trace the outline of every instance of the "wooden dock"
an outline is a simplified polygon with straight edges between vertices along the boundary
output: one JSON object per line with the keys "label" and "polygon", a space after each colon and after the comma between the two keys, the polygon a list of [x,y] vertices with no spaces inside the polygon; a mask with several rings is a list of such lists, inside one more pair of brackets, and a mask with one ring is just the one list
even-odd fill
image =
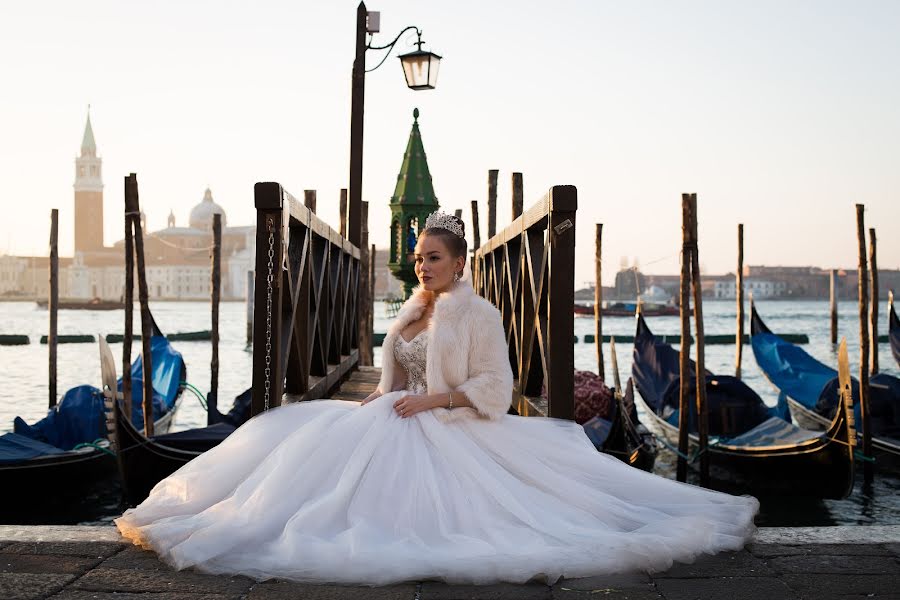
{"label": "wooden dock", "polygon": [[380,379],[381,373],[381,369],[377,367],[372,367],[360,366],[342,383],[337,391],[331,394],[331,399],[340,400],[360,401],[364,399],[375,390]]}

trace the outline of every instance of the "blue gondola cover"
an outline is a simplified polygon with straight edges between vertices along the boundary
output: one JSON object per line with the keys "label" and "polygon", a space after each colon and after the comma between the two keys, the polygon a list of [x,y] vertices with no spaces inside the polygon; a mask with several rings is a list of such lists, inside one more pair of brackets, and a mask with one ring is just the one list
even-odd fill
{"label": "blue gondola cover", "polygon": [[[63,450],[71,450],[75,445],[106,437],[104,398],[98,388],[86,384],[68,390],[61,401],[49,411],[46,417],[32,426],[17,416],[14,421],[14,433],[18,434]],[[174,350],[164,336],[153,336],[151,340],[151,353],[153,368],[153,406],[154,420],[158,419],[171,409],[177,398],[178,387],[184,370],[184,364],[180,353]],[[139,427],[143,427],[143,416],[142,403],[143,393],[141,381],[143,376],[142,361],[139,355],[131,367],[133,384],[132,391],[133,404],[132,421]],[[117,388],[121,389],[121,379]]]}

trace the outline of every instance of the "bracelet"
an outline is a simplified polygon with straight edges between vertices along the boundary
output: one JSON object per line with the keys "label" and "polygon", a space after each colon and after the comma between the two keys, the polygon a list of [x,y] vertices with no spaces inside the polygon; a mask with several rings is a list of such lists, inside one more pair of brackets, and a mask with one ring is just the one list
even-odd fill
{"label": "bracelet", "polygon": [[448,392],[449,402],[448,410],[452,410],[453,404],[452,393],[450,392]]}

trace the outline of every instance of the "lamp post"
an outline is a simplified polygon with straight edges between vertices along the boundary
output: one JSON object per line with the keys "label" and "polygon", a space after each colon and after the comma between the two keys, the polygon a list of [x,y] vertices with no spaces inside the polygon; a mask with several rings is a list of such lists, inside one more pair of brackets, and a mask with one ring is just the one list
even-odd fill
{"label": "lamp post", "polygon": [[414,29],[418,37],[417,45],[419,49],[399,56],[408,88],[415,90],[435,89],[441,57],[431,52],[422,50],[421,32],[417,27],[411,26],[404,28],[390,43],[383,46],[373,46],[371,36],[367,44],[365,35],[380,32],[380,12],[368,12],[362,0],[357,9],[356,48],[352,72],[351,115],[350,170],[349,176],[348,237],[352,244],[359,246],[361,241],[361,190],[363,163],[364,98],[365,90],[365,58],[367,50],[387,50],[381,61],[369,71],[373,71],[383,65],[402,34]]}

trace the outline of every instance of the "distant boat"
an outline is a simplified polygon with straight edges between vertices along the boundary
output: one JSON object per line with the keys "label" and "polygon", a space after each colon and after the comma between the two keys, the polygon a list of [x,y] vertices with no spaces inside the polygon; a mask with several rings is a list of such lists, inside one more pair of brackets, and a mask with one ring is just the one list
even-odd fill
{"label": "distant boat", "polygon": [[[811,429],[822,429],[828,426],[834,414],[839,410],[833,394],[838,385],[838,371],[822,363],[794,344],[773,333],[759,316],[754,303],[751,303],[751,344],[756,361],[763,373],[788,401],[794,416],[801,426]],[[884,373],[880,373],[870,377],[870,422],[873,429],[872,441],[877,466],[893,470],[900,469],[900,379]],[[857,379],[852,378],[852,391],[856,417],[859,427],[859,385]]]}
{"label": "distant boat", "polygon": [[[768,408],[758,395],[741,380],[731,376],[719,376],[706,372],[706,387],[709,412],[709,440],[710,478],[717,488],[732,491],[746,491],[758,495],[780,495],[843,499],[852,491],[854,479],[853,421],[841,397],[840,407],[826,432],[804,430],[792,424],[783,398],[776,407]],[[632,377],[644,409],[671,447],[677,446],[679,434],[679,395],[680,385],[679,352],[653,335],[643,317],[639,314],[635,338]],[[689,451],[695,459],[699,441],[696,429],[696,387],[693,375],[689,384],[690,412]],[[689,372],[694,373],[695,365],[691,360]]]}
{"label": "distant boat", "polygon": [[[109,310],[124,309],[124,302],[120,300],[102,300],[99,298],[92,298],[94,299],[81,301],[79,300],[72,300],[60,301],[58,305],[58,309],[75,310]],[[38,307],[44,309],[48,308],[49,301],[42,299],[36,301]]]}
{"label": "distant boat", "polygon": [[[601,309],[601,316],[606,317],[633,317],[637,308],[637,302],[605,302]],[[678,316],[680,313],[679,307],[669,304],[644,303],[642,300],[641,305],[641,312],[648,316]],[[594,316],[594,305],[587,303],[574,303],[574,313],[578,315]]]}

